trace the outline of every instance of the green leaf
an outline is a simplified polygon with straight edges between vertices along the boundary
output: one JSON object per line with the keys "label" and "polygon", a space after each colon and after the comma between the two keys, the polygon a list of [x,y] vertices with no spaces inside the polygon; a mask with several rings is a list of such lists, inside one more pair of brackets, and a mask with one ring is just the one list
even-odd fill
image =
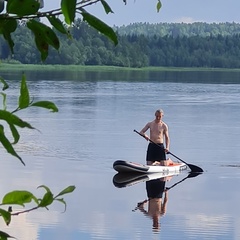
{"label": "green leaf", "polygon": [[3,108],[5,111],[7,107],[6,104],[6,99],[7,95],[6,94],[1,92],[0,94],[3,96]]}
{"label": "green leaf", "polygon": [[8,19],[3,19],[1,15],[0,16],[0,32],[1,34],[5,33],[9,33],[9,34],[15,31],[17,27],[17,20],[15,19],[10,18]]}
{"label": "green leaf", "polygon": [[68,32],[59,18],[57,18],[54,16],[47,16],[47,17],[49,21],[52,25],[53,26],[60,32],[64,34],[68,34]]}
{"label": "green leaf", "polygon": [[4,110],[0,110],[0,119],[1,119],[7,122],[9,125],[12,124],[22,128],[26,128],[24,127],[31,129],[36,129],[29,124],[29,123],[22,120],[17,116],[9,112]]}
{"label": "green leaf", "polygon": [[103,6],[106,13],[106,14],[110,13],[114,13],[108,4],[105,0],[101,0],[101,2]]}
{"label": "green leaf", "polygon": [[22,16],[36,14],[38,11],[40,7],[40,3],[36,0],[8,0],[7,3],[6,9],[7,13],[15,14],[19,16]]}
{"label": "green leaf", "polygon": [[1,33],[4,37],[6,41],[7,41],[12,53],[13,53],[14,42],[13,41],[11,37],[11,33],[15,31],[17,27],[17,20],[15,19],[3,19],[1,15],[0,16],[0,35]]}
{"label": "green leaf", "polygon": [[44,185],[40,185],[40,186],[37,187],[40,188],[44,188],[47,192],[51,192],[51,190],[49,189],[50,188]]}
{"label": "green leaf", "polygon": [[7,224],[8,226],[11,221],[11,213],[3,209],[0,209],[0,214],[3,218],[6,224]]}
{"label": "green leaf", "polygon": [[43,198],[42,200],[41,198],[39,205],[37,206],[42,207],[46,207],[52,204],[53,200],[54,200],[53,198],[53,194],[49,191],[47,192],[46,192]]}
{"label": "green leaf", "polygon": [[77,1],[75,0],[61,0],[61,9],[65,19],[65,22],[69,25],[71,25],[74,21],[75,20],[76,6]]}
{"label": "green leaf", "polygon": [[25,164],[21,158],[15,151],[12,145],[8,139],[7,139],[5,135],[3,126],[1,124],[0,127],[0,141],[5,149],[6,149],[8,153],[16,157],[21,161],[24,166]]}
{"label": "green leaf", "polygon": [[58,112],[58,109],[54,103],[50,101],[37,101],[39,102],[35,102],[30,105],[31,106],[40,107],[48,109],[52,111],[53,112]]}
{"label": "green leaf", "polygon": [[57,50],[59,49],[60,45],[59,39],[58,38],[54,31],[51,28],[44,24],[40,22],[33,20],[29,20],[27,23],[27,27],[33,32],[35,36],[38,40],[41,39],[45,41],[50,45],[52,46]]}
{"label": "green leaf", "polygon": [[17,190],[10,192],[5,195],[2,200],[2,204],[7,205],[13,204],[14,205],[18,205],[25,206],[26,203],[30,203],[33,199],[38,205],[38,201],[37,199],[31,192],[23,190]]}
{"label": "green leaf", "polygon": [[15,240],[15,238],[6,233],[2,231],[0,231],[0,240],[7,240],[9,238],[14,238]]}
{"label": "green leaf", "polygon": [[162,6],[162,4],[160,0],[158,0],[157,5],[157,12],[159,12]]}
{"label": "green leaf", "polygon": [[18,104],[19,109],[23,109],[28,107],[30,103],[30,100],[29,93],[26,81],[26,78],[25,74],[23,74],[21,84],[20,90],[20,94]]}
{"label": "green leaf", "polygon": [[[20,136],[19,135],[14,125],[15,125],[22,128],[27,128],[34,129],[30,124],[20,119],[20,118],[13,114],[5,110],[0,110],[0,118],[8,123],[12,132],[12,134],[14,138],[14,143],[18,141]],[[0,141],[5,149],[7,150],[7,152],[18,158],[21,162],[25,165],[21,158],[15,151],[12,145],[5,135],[4,130],[4,128],[1,124],[0,127]]]}
{"label": "green leaf", "polygon": [[54,47],[54,48],[58,50],[60,46],[60,43],[58,38],[54,31],[49,27],[42,23],[34,20],[31,20],[27,22],[27,27],[32,31],[35,36],[35,42],[37,47],[41,54],[41,60],[44,61],[45,61],[48,55],[49,44],[50,45]]}
{"label": "green leaf", "polygon": [[56,195],[55,199],[56,198],[62,195],[70,193],[74,191],[76,187],[74,186],[69,186],[63,190],[57,195]]}
{"label": "green leaf", "polygon": [[2,81],[3,87],[2,89],[3,91],[9,88],[9,86],[5,80],[1,77],[0,78],[1,83]]}
{"label": "green leaf", "polygon": [[13,47],[14,47],[14,43],[11,37],[10,33],[8,33],[4,32],[3,34],[4,38],[8,43],[9,46],[12,53],[14,52]]}
{"label": "green leaf", "polygon": [[48,54],[49,44],[46,42],[48,41],[46,41],[40,37],[35,36],[35,43],[37,47],[41,54],[41,60],[44,62],[48,56]]}
{"label": "green leaf", "polygon": [[85,11],[81,13],[83,17],[84,22],[85,21],[91,26],[106,36],[113,41],[116,46],[118,43],[117,35],[116,34],[113,30],[113,29],[103,22],[94,16],[90,14]]}
{"label": "green leaf", "polygon": [[[5,90],[9,88],[9,86],[6,82],[1,76],[0,78],[0,82],[2,82],[3,86],[2,90],[4,91]],[[6,99],[7,95],[5,93],[1,92],[0,94],[2,95],[3,99],[3,108],[5,111],[7,107],[6,104]]]}
{"label": "green leaf", "polygon": [[19,141],[20,137],[20,136],[16,128],[13,124],[9,124],[10,129],[12,133],[12,135],[14,138],[14,142],[11,144],[15,144]]}
{"label": "green leaf", "polygon": [[11,33],[16,31],[15,30],[17,29],[18,24],[16,19],[6,19],[5,22],[5,32]]}

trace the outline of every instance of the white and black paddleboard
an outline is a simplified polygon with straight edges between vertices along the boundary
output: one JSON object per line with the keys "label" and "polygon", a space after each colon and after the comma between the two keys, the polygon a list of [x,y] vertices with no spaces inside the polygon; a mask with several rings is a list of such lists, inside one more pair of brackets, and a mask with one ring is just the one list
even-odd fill
{"label": "white and black paddleboard", "polygon": [[113,163],[113,167],[116,171],[120,173],[127,172],[146,173],[178,173],[182,171],[187,169],[187,165],[185,163],[175,162],[170,165],[166,166],[154,165],[146,165],[138,163],[127,161],[122,160],[118,160]]}

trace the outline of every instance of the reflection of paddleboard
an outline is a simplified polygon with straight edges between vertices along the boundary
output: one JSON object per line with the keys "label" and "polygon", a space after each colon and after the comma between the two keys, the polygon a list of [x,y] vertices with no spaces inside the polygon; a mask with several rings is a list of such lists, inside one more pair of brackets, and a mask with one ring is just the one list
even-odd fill
{"label": "reflection of paddleboard", "polygon": [[166,178],[166,179],[163,180],[167,181],[171,179],[172,178],[167,179],[167,178],[178,174],[179,173],[152,173],[148,174],[140,173],[134,173],[127,172],[123,173],[117,173],[113,178],[113,183],[115,187],[121,188],[131,186],[138,183],[143,182],[149,181],[150,180],[162,178]]}
{"label": "reflection of paddleboard", "polygon": [[151,165],[147,165],[131,162],[122,160],[118,160],[113,163],[113,168],[118,172],[125,172],[152,173],[178,173],[183,170],[187,169],[187,165],[184,163],[175,162],[172,164],[167,166]]}

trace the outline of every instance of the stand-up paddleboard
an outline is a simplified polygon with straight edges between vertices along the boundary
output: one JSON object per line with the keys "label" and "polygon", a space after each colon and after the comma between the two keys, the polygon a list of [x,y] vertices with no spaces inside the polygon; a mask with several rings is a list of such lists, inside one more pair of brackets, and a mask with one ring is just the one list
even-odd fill
{"label": "stand-up paddleboard", "polygon": [[139,183],[144,182],[151,180],[158,179],[162,179],[167,182],[167,181],[171,180],[172,177],[178,175],[178,173],[167,173],[169,174],[163,173],[148,173],[150,174],[142,173],[129,172],[125,172],[123,173],[117,173],[113,178],[113,182],[114,186],[119,188],[128,187]]}
{"label": "stand-up paddleboard", "polygon": [[182,171],[187,169],[187,165],[184,163],[174,162],[169,165],[165,166],[155,165],[146,165],[138,163],[127,161],[122,160],[118,160],[113,163],[113,167],[117,172],[121,173],[126,172],[145,173],[178,173]]}

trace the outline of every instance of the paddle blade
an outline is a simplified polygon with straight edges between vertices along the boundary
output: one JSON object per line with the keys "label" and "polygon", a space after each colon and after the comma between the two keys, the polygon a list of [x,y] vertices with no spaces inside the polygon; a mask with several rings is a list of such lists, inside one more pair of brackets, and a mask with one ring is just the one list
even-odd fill
{"label": "paddle blade", "polygon": [[192,172],[197,172],[202,173],[203,171],[203,169],[195,165],[191,164],[189,164],[180,158],[169,151],[169,152],[166,153],[169,154],[173,156],[184,163],[190,168]]}
{"label": "paddle blade", "polygon": [[190,168],[192,172],[197,173],[202,173],[203,171],[203,169],[195,165],[191,164],[187,164],[189,168]]}
{"label": "paddle blade", "polygon": [[200,172],[190,172],[187,178],[192,178],[196,177],[201,174],[203,173]]}

